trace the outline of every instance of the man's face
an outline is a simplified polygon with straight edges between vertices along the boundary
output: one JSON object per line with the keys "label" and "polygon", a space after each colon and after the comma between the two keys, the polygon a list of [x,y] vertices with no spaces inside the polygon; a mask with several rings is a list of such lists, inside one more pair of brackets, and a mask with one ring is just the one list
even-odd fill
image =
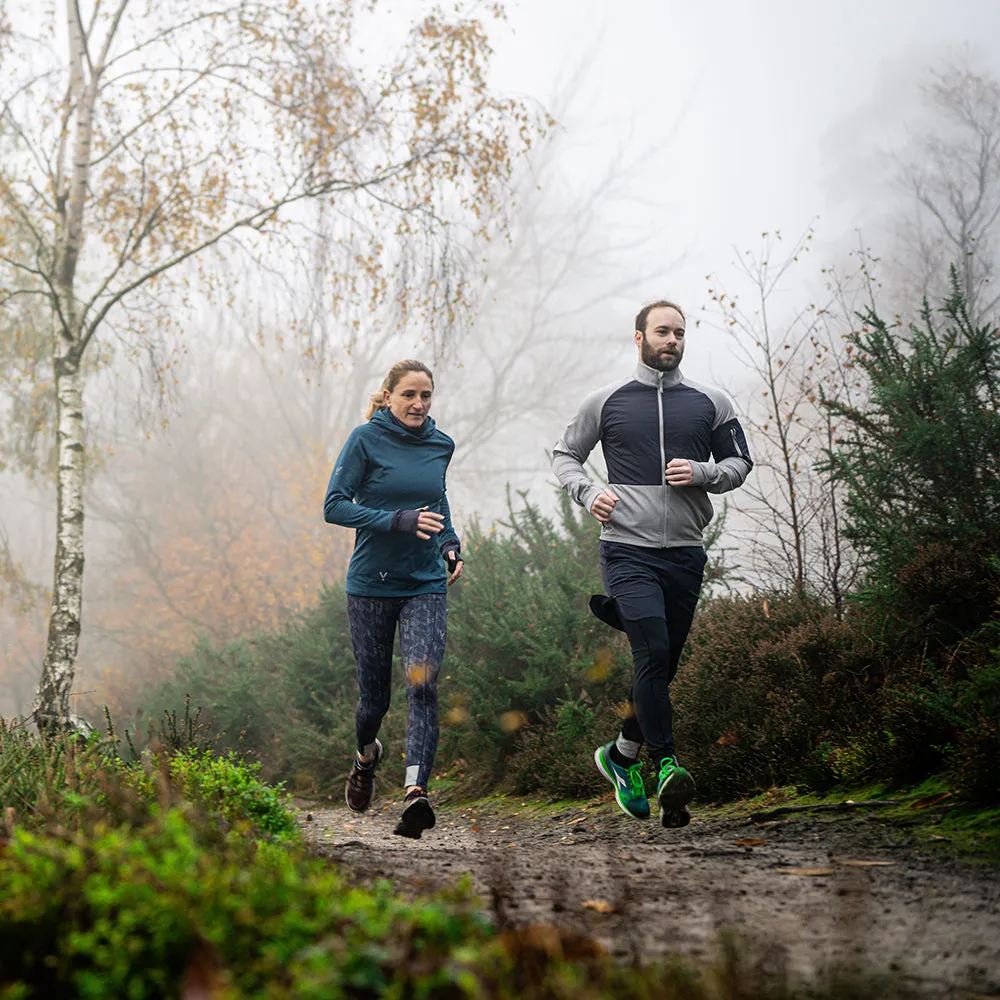
{"label": "man's face", "polygon": [[676,369],[683,357],[685,328],[684,319],[676,309],[669,307],[657,307],[648,313],[645,331],[635,331],[635,341],[640,350],[641,362],[656,370],[666,372]]}

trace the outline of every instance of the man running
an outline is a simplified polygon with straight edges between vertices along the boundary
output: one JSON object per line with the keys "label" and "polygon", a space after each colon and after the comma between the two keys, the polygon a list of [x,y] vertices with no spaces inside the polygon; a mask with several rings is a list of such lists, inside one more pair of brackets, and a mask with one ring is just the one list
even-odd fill
{"label": "man running", "polygon": [[[694,780],[676,760],[668,684],[674,677],[699,596],[706,559],[702,533],[715,512],[707,493],[724,493],[740,487],[753,467],[746,440],[730,400],[722,391],[688,381],[679,369],[685,346],[685,318],[676,304],[661,300],[645,306],[636,317],[634,339],[640,353],[635,373],[589,395],[553,450],[553,470],[567,494],[602,523],[600,554],[603,581],[609,597],[594,595],[590,608],[600,619],[628,634],[635,670],[624,721],[617,739],[595,750],[596,766],[615,788],[617,804],[630,817],[645,819],[651,813],[637,756],[646,742],[657,772],[657,800],[663,827],[681,828],[691,820],[688,805],[695,792]],[[589,478],[583,465],[598,442],[602,445],[610,484],[604,489]]]}

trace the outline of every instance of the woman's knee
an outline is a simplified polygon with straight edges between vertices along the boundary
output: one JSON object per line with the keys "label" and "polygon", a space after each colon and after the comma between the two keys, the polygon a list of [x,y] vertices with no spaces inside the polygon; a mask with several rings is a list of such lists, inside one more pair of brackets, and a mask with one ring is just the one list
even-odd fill
{"label": "woman's knee", "polygon": [[416,662],[406,666],[406,680],[408,697],[417,697],[426,702],[432,701],[436,703],[437,697],[437,684],[438,668],[433,664],[425,662]]}

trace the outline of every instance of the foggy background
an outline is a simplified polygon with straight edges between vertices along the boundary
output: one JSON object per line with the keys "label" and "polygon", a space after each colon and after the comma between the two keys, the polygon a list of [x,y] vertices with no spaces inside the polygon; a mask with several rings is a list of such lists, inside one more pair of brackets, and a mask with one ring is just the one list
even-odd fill
{"label": "foggy background", "polygon": [[[550,509],[554,499],[547,452],[587,391],[626,374],[634,363],[633,315],[644,302],[663,295],[684,305],[690,323],[684,374],[727,387],[742,415],[754,406],[761,389],[712,298],[720,288],[752,300],[753,284],[736,263],[748,251],[780,256],[812,228],[811,250],[781,277],[770,304],[778,327],[827,286],[826,267],[850,268],[850,251],[863,244],[879,261],[890,309],[918,287],[912,191],[904,181],[924,130],[935,126],[925,89],[934,74],[954,65],[1000,76],[1000,6],[986,0],[813,3],[769,0],[765,10],[731,0],[710,3],[525,1],[509,5],[509,24],[494,31],[494,87],[539,101],[558,123],[523,166],[511,215],[511,239],[481,246],[483,277],[476,313],[446,350],[424,329],[396,335],[384,317],[335,310],[322,289],[311,286],[307,259],[263,282],[231,258],[220,262],[236,290],[231,304],[196,305],[180,319],[185,341],[150,405],[142,368],[118,356],[88,386],[90,447],[100,458],[89,483],[86,595],[77,693],[94,704],[123,699],[136,672],[164,670],[201,634],[220,640],[273,626],[312,601],[321,582],[343,573],[352,533],[322,523],[322,499],[333,458],[391,363],[415,355],[436,364],[434,418],[458,442],[448,486],[458,526],[474,517],[487,525],[504,516],[508,483]],[[27,713],[41,664],[52,555],[53,492],[49,482],[9,470],[0,475],[0,532],[31,585],[0,605],[0,714]],[[734,562],[747,564],[740,515],[730,513]],[[424,9],[415,2],[393,4],[403,15]]]}

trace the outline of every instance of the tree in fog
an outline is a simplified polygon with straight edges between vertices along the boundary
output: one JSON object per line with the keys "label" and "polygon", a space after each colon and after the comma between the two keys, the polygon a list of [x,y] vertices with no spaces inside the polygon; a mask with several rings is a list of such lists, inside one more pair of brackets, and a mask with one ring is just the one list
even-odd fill
{"label": "tree in fog", "polygon": [[967,59],[928,73],[921,92],[921,115],[904,144],[894,155],[893,184],[904,197],[896,225],[891,274],[904,297],[911,305],[925,297],[936,302],[949,297],[948,275],[950,265],[957,266],[961,291],[973,323],[995,318],[1000,300],[1000,284],[997,279],[1000,268],[1000,82],[989,73],[975,70]]}
{"label": "tree in fog", "polygon": [[102,698],[128,707],[128,664],[166,670],[199,634],[219,643],[271,627],[314,601],[323,581],[342,577],[353,533],[323,523],[317,512],[337,447],[363,416],[365,402],[394,360],[413,355],[433,362],[438,390],[433,414],[459,445],[448,480],[453,509],[488,520],[504,511],[505,484],[539,487],[532,498],[547,503],[548,449],[566,417],[565,382],[569,369],[579,381],[604,381],[619,344],[623,358],[630,353],[630,310],[614,338],[612,301],[663,275],[671,261],[645,225],[637,235],[623,220],[621,211],[649,149],[607,152],[603,170],[571,184],[566,169],[593,133],[583,115],[586,79],[578,71],[550,103],[559,125],[521,161],[514,176],[507,238],[478,241],[484,275],[468,318],[469,334],[444,346],[423,341],[421,324],[401,325],[391,302],[375,312],[362,303],[337,306],[320,270],[307,262],[327,257],[337,240],[326,203],[317,202],[312,218],[313,244],[300,247],[299,282],[289,284],[265,321],[237,309],[215,309],[204,324],[211,336],[188,349],[178,415],[150,440],[124,434],[88,496],[98,581],[88,589],[87,636],[81,667]]}
{"label": "tree in fog", "polygon": [[764,233],[760,252],[738,255],[734,266],[746,289],[746,295],[729,293],[713,276],[709,292],[734,353],[744,366],[747,404],[743,409],[755,464],[754,474],[730,503],[734,513],[731,530],[748,545],[751,581],[761,586],[790,593],[818,595],[841,609],[844,597],[858,581],[858,558],[846,538],[843,490],[823,468],[827,452],[838,440],[837,419],[827,404],[833,398],[847,405],[855,404],[861,387],[855,368],[855,347],[848,338],[856,323],[855,313],[871,303],[871,261],[862,250],[856,255],[854,273],[839,275],[827,268],[818,301],[806,299],[789,303],[786,298],[791,273],[801,271],[803,258],[811,251],[812,230],[788,245],[778,233]]}
{"label": "tree in fog", "polygon": [[[0,300],[31,298],[45,318],[47,371],[55,401],[56,547],[49,632],[34,713],[43,732],[67,726],[83,599],[84,482],[88,444],[84,428],[85,366],[121,354],[149,358],[161,388],[168,386],[181,308],[198,296],[217,292],[205,253],[225,246],[259,260],[295,245],[302,219],[297,204],[326,198],[341,219],[339,253],[326,263],[340,276],[339,295],[346,302],[364,293],[374,305],[391,297],[437,320],[435,330],[452,330],[468,291],[460,233],[489,225],[501,214],[512,161],[536,134],[535,121],[521,102],[494,97],[486,85],[489,49],[485,26],[471,15],[430,13],[407,31],[394,58],[375,67],[358,59],[358,20],[379,5],[340,0],[317,4],[202,3],[64,2],[43,16],[33,3],[12,14],[12,31],[4,37],[0,138]],[[401,287],[389,269],[400,246],[414,247],[421,264]]]}

